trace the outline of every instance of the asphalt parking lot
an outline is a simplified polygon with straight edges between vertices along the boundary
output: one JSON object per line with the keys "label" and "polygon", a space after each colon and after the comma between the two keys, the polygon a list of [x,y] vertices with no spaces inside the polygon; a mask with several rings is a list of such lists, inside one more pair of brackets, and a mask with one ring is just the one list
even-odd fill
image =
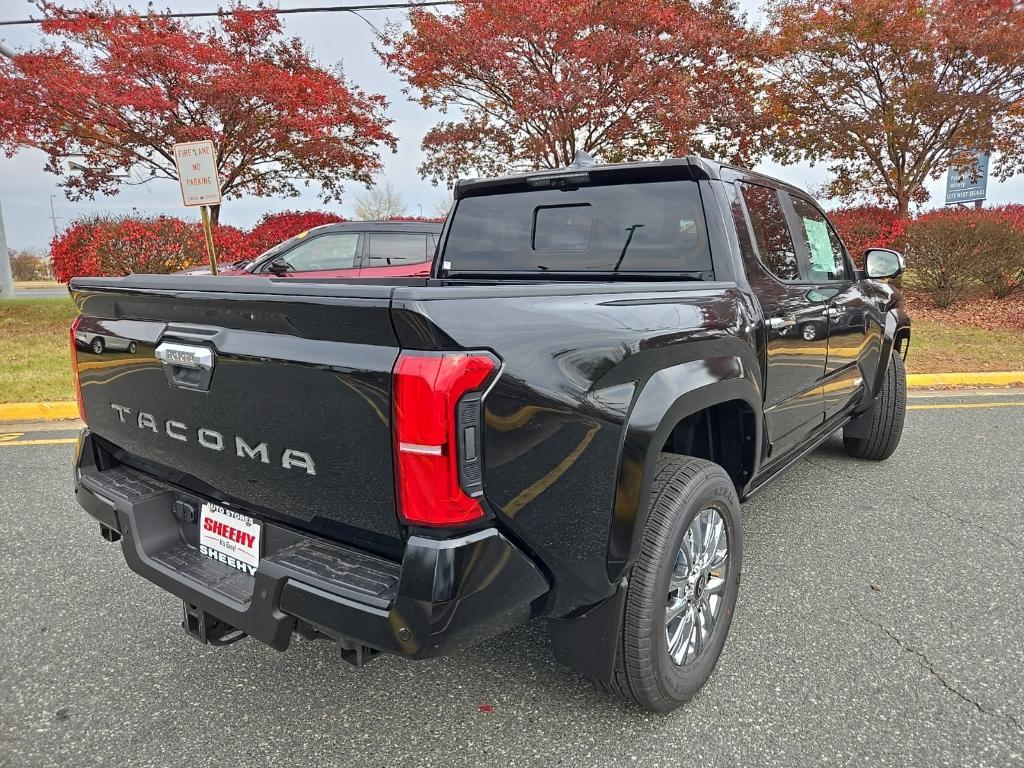
{"label": "asphalt parking lot", "polygon": [[555,662],[543,623],[538,622],[452,657],[417,663],[384,657],[360,671],[336,660],[329,645],[297,640],[285,655],[248,641],[219,650],[197,645],[181,633],[178,602],[127,570],[118,546],[107,544],[71,496],[69,434],[49,428],[0,439],[0,622],[0,765],[7,766],[462,766],[721,766],[726,765],[995,766],[1024,764],[1024,390],[913,397],[902,444],[891,460],[879,465],[848,459],[835,437],[744,507],[746,559],[736,618],[721,661],[705,690],[685,708],[669,716],[648,715],[602,694]]}

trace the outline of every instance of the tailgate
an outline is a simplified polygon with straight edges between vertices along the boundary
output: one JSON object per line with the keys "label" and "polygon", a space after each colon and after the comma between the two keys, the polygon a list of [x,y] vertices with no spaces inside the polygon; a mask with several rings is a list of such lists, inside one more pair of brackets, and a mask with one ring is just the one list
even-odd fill
{"label": "tailgate", "polygon": [[83,406],[89,427],[96,434],[129,453],[126,462],[154,462],[174,474],[168,479],[229,503],[347,540],[397,538],[400,534],[395,507],[390,409],[391,372],[400,348],[389,316],[390,285],[300,284],[248,278],[138,277],[115,279],[75,279],[71,288],[81,311],[76,334]]}

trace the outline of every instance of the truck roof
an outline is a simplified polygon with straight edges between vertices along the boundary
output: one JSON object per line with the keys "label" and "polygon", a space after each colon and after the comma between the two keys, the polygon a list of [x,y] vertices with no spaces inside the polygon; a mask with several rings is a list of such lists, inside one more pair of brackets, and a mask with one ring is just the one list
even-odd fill
{"label": "truck roof", "polygon": [[562,168],[529,171],[496,177],[460,179],[455,186],[454,195],[456,199],[472,193],[494,188],[542,185],[547,180],[570,179],[575,175],[635,173],[638,177],[649,173],[662,177],[689,178],[695,180],[720,180],[722,168],[762,179],[773,184],[793,189],[800,189],[792,184],[760,172],[716,160],[695,155],[651,161],[612,163],[597,163],[587,152],[577,151],[572,163]]}

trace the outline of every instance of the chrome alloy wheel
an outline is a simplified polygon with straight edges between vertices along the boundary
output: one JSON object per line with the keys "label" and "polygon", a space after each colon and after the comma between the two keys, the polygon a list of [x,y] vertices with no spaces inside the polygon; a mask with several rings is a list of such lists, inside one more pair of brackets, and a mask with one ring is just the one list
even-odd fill
{"label": "chrome alloy wheel", "polygon": [[684,665],[696,658],[708,642],[721,613],[728,573],[728,532],[722,515],[714,508],[706,508],[696,515],[685,533],[671,573],[665,613],[665,628],[668,652],[675,664]]}

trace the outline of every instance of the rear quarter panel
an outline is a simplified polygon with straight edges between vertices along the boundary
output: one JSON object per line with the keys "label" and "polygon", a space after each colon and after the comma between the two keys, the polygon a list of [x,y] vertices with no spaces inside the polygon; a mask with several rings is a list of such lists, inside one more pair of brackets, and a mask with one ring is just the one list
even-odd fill
{"label": "rear quarter panel", "polygon": [[[644,479],[660,419],[691,387],[706,386],[721,376],[740,376],[750,392],[759,392],[760,371],[752,339],[754,310],[734,283],[689,283],[571,285],[567,284],[481,286],[478,299],[465,287],[396,290],[393,308],[397,332],[403,347],[489,349],[503,360],[501,374],[485,399],[484,484],[487,504],[503,524],[551,570],[555,586],[547,610],[556,616],[607,597],[615,589],[608,570],[609,539],[616,507],[633,515],[644,506]],[[640,412],[634,409],[646,387],[653,387]]]}

